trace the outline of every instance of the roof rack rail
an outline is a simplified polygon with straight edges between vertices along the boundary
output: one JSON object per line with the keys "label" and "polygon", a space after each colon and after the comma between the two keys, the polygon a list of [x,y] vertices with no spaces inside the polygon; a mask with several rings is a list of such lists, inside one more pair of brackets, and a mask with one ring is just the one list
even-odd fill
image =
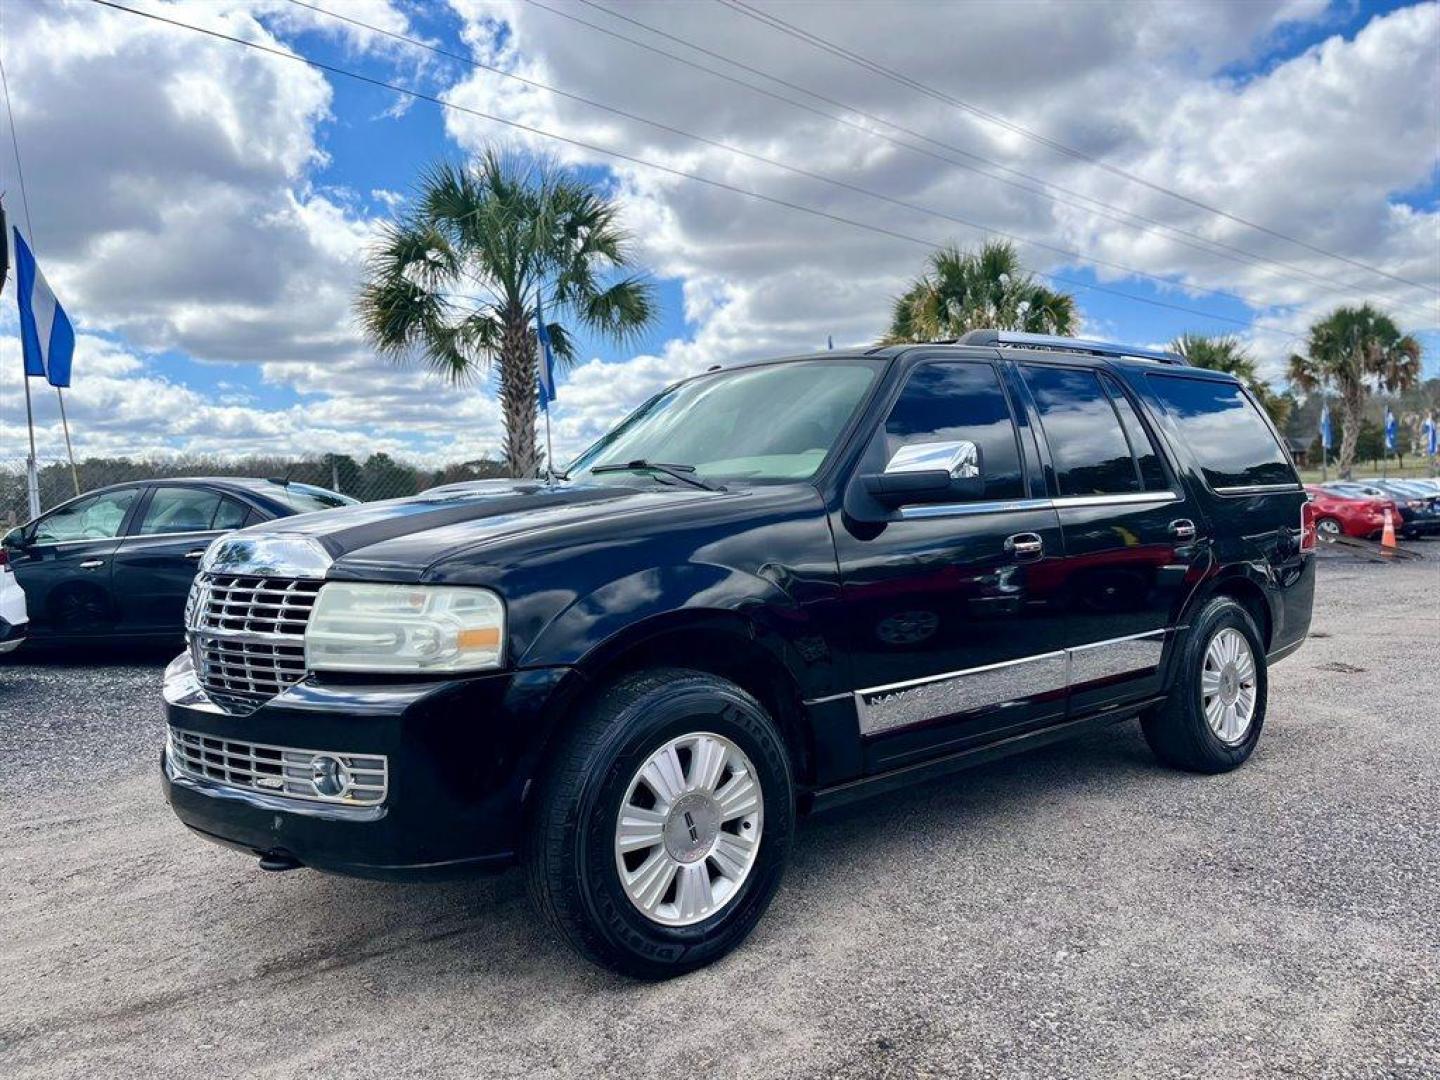
{"label": "roof rack rail", "polygon": [[969,345],[1055,349],[1109,356],[1140,358],[1166,364],[1187,365],[1187,361],[1177,353],[1095,340],[988,329],[976,329],[968,332],[959,339],[960,344]]}

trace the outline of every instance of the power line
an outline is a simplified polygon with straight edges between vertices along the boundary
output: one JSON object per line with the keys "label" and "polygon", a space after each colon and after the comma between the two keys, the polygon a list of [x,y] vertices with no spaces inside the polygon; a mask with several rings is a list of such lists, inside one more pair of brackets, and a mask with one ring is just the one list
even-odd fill
{"label": "power line", "polygon": [[[1263,256],[1233,245],[1113,205],[924,134],[896,122],[762,70],[590,0],[578,1],[615,19],[847,112],[1006,174],[1028,181],[1023,183],[893,137],[859,123],[738,78],[727,73],[536,0],[526,0],[531,6],[764,96],[853,129],[890,144],[972,172],[996,182],[1163,238],[1209,255],[1217,256],[1293,280],[1296,274],[1341,297],[1354,297],[1358,286]],[[1085,205],[1051,194],[1057,190]],[[1417,311],[1408,304],[1397,303],[1395,307]],[[1426,309],[1422,318],[1430,319],[1433,315]]]}
{"label": "power line", "polygon": [[1149,279],[1167,287],[1189,289],[1235,300],[1251,307],[1266,307],[1230,290],[1190,284],[1125,264],[1089,256],[1082,252],[1023,236],[955,214],[922,205],[756,153],[540,82],[409,36],[382,28],[302,0],[288,0],[291,4],[354,26],[579,103],[803,177],[876,199],[915,212],[954,222],[980,232],[1051,252],[1073,260],[1120,271],[1133,276]]}
{"label": "power line", "polygon": [[[295,53],[185,22],[152,12],[131,8],[110,0],[91,0],[95,4],[196,33],[373,86],[568,145],[808,215],[919,245],[931,251],[937,246],[934,241],[792,201],[768,195],[719,180],[658,163],[439,98],[429,94]],[[1292,328],[1261,326],[1246,320],[1146,297],[1044,271],[1032,270],[1036,275],[1067,286],[1113,296],[1154,307],[1182,312],[1193,316],[1294,339],[1302,335]]]}
{"label": "power line", "polygon": [[866,57],[813,34],[740,0],[717,0],[733,10],[829,53],[968,113],[986,122],[1045,146],[1053,151],[1098,167],[1114,175],[1233,222],[1316,253],[1351,265],[1386,278],[1431,292],[1439,290],[1336,252],[1330,251],[1227,211],[1112,164],[1099,157],[1033,131],[1021,125],[892,70]]}

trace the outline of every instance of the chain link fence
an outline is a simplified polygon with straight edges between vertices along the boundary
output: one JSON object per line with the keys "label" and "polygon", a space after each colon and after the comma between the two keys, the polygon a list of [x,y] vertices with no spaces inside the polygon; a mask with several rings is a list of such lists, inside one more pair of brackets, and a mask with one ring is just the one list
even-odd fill
{"label": "chain link fence", "polygon": [[[378,452],[362,460],[343,454],[319,454],[302,458],[266,457],[227,459],[198,456],[153,459],[92,457],[77,461],[73,475],[68,460],[40,460],[38,467],[41,512],[75,497],[77,483],[81,493],[128,481],[207,476],[240,476],[256,478],[282,478],[330,489],[366,501],[403,497],[443,484],[505,476],[503,463],[485,459],[448,464],[439,468],[417,465]],[[25,458],[0,459],[0,527],[8,529],[29,519]]]}

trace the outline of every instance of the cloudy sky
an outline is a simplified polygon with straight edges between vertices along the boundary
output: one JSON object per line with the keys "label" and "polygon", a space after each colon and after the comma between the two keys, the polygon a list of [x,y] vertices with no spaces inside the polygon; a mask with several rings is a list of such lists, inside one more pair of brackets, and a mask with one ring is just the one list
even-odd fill
{"label": "cloudy sky", "polygon": [[[888,305],[934,245],[1010,235],[1027,266],[1078,297],[1086,334],[1156,344],[1184,331],[1240,333],[1274,373],[1315,315],[1340,302],[1375,301],[1423,338],[1428,374],[1440,370],[1440,10],[1435,3],[1269,2],[837,2],[598,0],[313,0],[320,12],[288,0],[120,1],[135,7],[443,100],[449,107],[84,0],[0,0],[0,41],[29,203],[28,221],[6,127],[0,128],[0,180],[10,221],[25,230],[56,293],[81,331],[68,406],[78,453],[387,452],[434,463],[496,454],[499,419],[489,384],[456,389],[373,357],[357,334],[350,305],[363,258],[378,224],[397,212],[424,164],[493,147],[552,155],[615,194],[664,303],[662,325],[636,348],[585,342],[586,359],[562,384],[556,418],[557,458],[580,449],[658,386],[711,364],[875,340],[886,324]],[[12,280],[0,305],[0,464],[24,457],[25,429]],[[41,458],[63,454],[54,394],[34,383]]]}

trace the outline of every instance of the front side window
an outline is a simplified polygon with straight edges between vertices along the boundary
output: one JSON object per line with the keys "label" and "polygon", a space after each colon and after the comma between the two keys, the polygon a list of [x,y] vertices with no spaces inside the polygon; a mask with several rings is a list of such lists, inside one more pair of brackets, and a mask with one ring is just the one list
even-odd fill
{"label": "front side window", "polygon": [[51,513],[37,522],[33,542],[39,544],[113,538],[117,536],[126,516],[140,489],[131,488],[93,496],[76,501]]}
{"label": "front side window", "polygon": [[220,504],[219,494],[201,489],[172,487],[160,487],[155,490],[137,531],[138,535],[155,535],[209,531]]}
{"label": "front side window", "polygon": [[643,461],[692,467],[697,477],[720,480],[790,481],[810,479],[818,470],[876,378],[877,367],[868,361],[795,361],[723,372],[686,382],[657,395],[571,465],[568,475],[588,478],[599,467]]}
{"label": "front side window", "polygon": [[1039,411],[1061,497],[1119,494],[1141,491],[1140,476],[1118,413],[1092,370],[1025,365],[1021,368]]}
{"label": "front side window", "polygon": [[883,452],[870,455],[877,460],[867,463],[877,471],[903,446],[936,442],[971,441],[980,449],[985,492],[976,498],[986,501],[1024,497],[1024,488],[1016,429],[1010,406],[994,366],[979,362],[929,362],[914,369],[876,439],[883,444]]}
{"label": "front side window", "polygon": [[1299,483],[1297,475],[1268,424],[1236,382],[1166,375],[1149,374],[1150,385],[1178,430],[1179,437],[1198,461],[1208,485],[1218,490],[1256,486]]}

